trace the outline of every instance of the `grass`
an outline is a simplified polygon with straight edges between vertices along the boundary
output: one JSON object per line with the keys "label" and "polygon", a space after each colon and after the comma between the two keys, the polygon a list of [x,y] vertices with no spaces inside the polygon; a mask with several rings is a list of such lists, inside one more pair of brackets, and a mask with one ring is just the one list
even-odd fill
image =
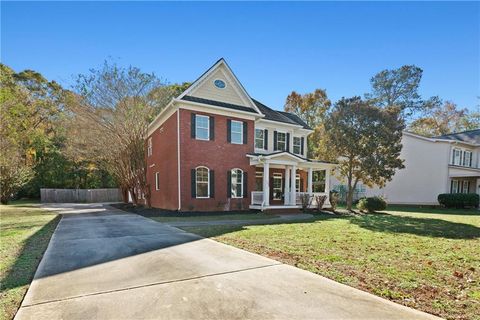
{"label": "grass", "polygon": [[47,211],[40,209],[30,202],[21,201],[23,202],[15,202],[10,205],[0,205],[0,253],[1,257],[0,266],[0,320],[12,319],[21,303],[49,241],[52,234],[58,222],[60,217]]}
{"label": "grass", "polygon": [[477,210],[452,210],[406,207],[392,207],[384,213],[349,216],[316,215],[313,221],[307,222],[270,225],[187,227],[183,229],[269,257],[299,267],[407,306],[450,319],[480,319],[480,216]]}

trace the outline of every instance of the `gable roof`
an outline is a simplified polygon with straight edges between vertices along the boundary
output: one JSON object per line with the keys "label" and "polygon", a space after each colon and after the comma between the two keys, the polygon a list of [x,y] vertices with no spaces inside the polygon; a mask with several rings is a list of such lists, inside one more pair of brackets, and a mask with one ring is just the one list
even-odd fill
{"label": "gable roof", "polygon": [[213,100],[197,97],[186,95],[182,97],[182,100],[199,103],[211,105],[236,110],[250,112],[254,113],[258,113],[257,111],[252,108],[244,106]]}
{"label": "gable roof", "polygon": [[279,111],[274,110],[265,105],[258,101],[252,98],[253,101],[257,106],[261,113],[265,115],[264,119],[268,120],[302,126],[303,128],[311,130],[311,128],[302,120],[296,115],[291,113]]}
{"label": "gable roof", "polygon": [[473,129],[475,130],[470,130],[456,133],[448,134],[435,137],[433,138],[449,140],[453,140],[476,144],[480,144],[480,129]]}

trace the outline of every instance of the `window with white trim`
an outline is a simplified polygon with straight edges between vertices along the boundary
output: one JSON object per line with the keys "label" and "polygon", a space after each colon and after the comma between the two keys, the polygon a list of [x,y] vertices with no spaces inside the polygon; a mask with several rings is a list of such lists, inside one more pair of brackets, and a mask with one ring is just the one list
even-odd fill
{"label": "window with white trim", "polygon": [[232,120],[231,123],[231,143],[236,144],[243,144],[243,122],[234,120]]}
{"label": "window with white trim", "polygon": [[296,192],[300,192],[301,186],[301,181],[299,173],[298,175],[297,173],[295,182]]}
{"label": "window with white trim", "polygon": [[147,150],[147,156],[151,156],[152,154],[153,149],[152,146],[152,138],[150,138],[152,137],[148,138],[148,142],[147,145],[148,143]]}
{"label": "window with white trim", "polygon": [[301,137],[293,137],[293,153],[297,154],[301,154]]}
{"label": "window with white trim", "polygon": [[210,189],[209,191],[210,186],[209,181],[209,169],[205,167],[197,167],[196,170],[196,198],[209,198],[210,194]]}
{"label": "window with white trim", "polygon": [[451,185],[451,193],[458,193],[459,191],[459,181],[457,180],[452,180]]}
{"label": "window with white trim", "polygon": [[463,160],[463,166],[471,167],[471,163],[472,153],[471,151],[464,151]]}
{"label": "window with white trim", "polygon": [[264,142],[264,135],[265,133],[263,129],[255,129],[255,148],[260,149],[265,149]]}
{"label": "window with white trim", "polygon": [[243,196],[243,170],[237,168],[231,170],[231,197],[234,198],[242,198]]}
{"label": "window with white trim", "polygon": [[209,126],[209,122],[210,120],[208,116],[200,115],[195,115],[195,135],[196,139],[201,140],[209,140],[209,130],[210,130]]}
{"label": "window with white trim", "polygon": [[159,172],[156,172],[155,175],[155,190],[157,190],[158,192],[159,188]]}
{"label": "window with white trim", "polygon": [[286,133],[282,132],[277,132],[277,143],[276,150],[280,150],[285,151],[286,149]]}
{"label": "window with white trim", "polygon": [[313,192],[316,192],[321,193],[325,192],[326,172],[325,170],[315,170],[317,171],[313,171],[312,178],[312,184]]}
{"label": "window with white trim", "polygon": [[255,178],[255,191],[263,191],[263,172],[259,171],[256,171]]}
{"label": "window with white trim", "polygon": [[281,173],[274,173],[273,176],[273,199],[276,200],[281,200],[282,198],[282,182],[283,178]]}
{"label": "window with white trim", "polygon": [[464,180],[463,183],[462,193],[469,193],[469,184],[470,184],[468,180]]}
{"label": "window with white trim", "polygon": [[460,165],[461,163],[461,155],[462,153],[460,149],[453,149],[453,159],[452,164],[456,165]]}

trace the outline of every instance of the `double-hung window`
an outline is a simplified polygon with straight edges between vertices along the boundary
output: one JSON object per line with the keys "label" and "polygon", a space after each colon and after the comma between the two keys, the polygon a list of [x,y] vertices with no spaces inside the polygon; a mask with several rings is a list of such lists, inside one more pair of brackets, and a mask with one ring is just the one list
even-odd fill
{"label": "double-hung window", "polygon": [[262,129],[255,129],[255,148],[260,149],[265,149],[265,145],[264,144],[265,140],[264,137],[265,131]]}
{"label": "double-hung window", "polygon": [[199,140],[209,140],[210,133],[209,132],[209,126],[210,126],[209,122],[209,118],[208,116],[200,115],[195,115],[195,138]]}
{"label": "double-hung window", "polygon": [[470,184],[468,180],[464,180],[463,183],[462,193],[469,193],[469,186]]}
{"label": "double-hung window", "polygon": [[301,148],[302,150],[301,143],[301,138],[299,137],[293,137],[293,153],[297,154],[301,154]]}
{"label": "double-hung window", "polygon": [[276,200],[281,200],[282,198],[283,189],[282,186],[282,182],[283,178],[281,173],[274,173],[273,176],[273,199]]}
{"label": "double-hung window", "polygon": [[301,190],[301,181],[299,173],[298,175],[297,173],[295,182],[296,192],[300,192]]}
{"label": "double-hung window", "polygon": [[157,190],[158,192],[159,188],[159,172],[156,172],[155,175],[155,190]]}
{"label": "double-hung window", "polygon": [[152,138],[150,138],[152,137],[148,138],[148,142],[147,145],[148,143],[147,150],[147,156],[151,156],[152,154],[153,149],[152,148]]}
{"label": "double-hung window", "polygon": [[209,183],[209,169],[205,167],[200,167],[196,168],[196,175],[195,179],[196,183],[196,197],[199,198],[209,198],[210,191],[209,188],[210,188]]}
{"label": "double-hung window", "polygon": [[243,171],[240,169],[235,169],[231,170],[231,194],[232,198],[242,198],[243,196]]}
{"label": "double-hung window", "polygon": [[276,150],[286,151],[286,133],[282,132],[277,132],[277,143]]}
{"label": "double-hung window", "polygon": [[232,120],[231,123],[231,143],[236,144],[243,144],[243,122],[239,121]]}
{"label": "double-hung window", "polygon": [[325,192],[326,170],[320,170],[318,171],[313,171],[312,182],[313,192],[317,192],[321,193]]}
{"label": "double-hung window", "polygon": [[465,166],[470,167],[471,165],[472,152],[470,151],[464,151],[463,160],[463,166]]}
{"label": "double-hung window", "polygon": [[459,193],[459,180],[452,180],[451,183],[451,193]]}
{"label": "double-hung window", "polygon": [[460,149],[453,149],[453,165],[460,165],[461,163],[461,155],[462,153]]}

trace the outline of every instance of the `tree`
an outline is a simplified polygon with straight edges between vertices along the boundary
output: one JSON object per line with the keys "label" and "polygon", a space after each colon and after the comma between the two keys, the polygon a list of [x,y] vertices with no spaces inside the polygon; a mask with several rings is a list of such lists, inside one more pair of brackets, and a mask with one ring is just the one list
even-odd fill
{"label": "tree", "polygon": [[135,67],[121,67],[106,61],[101,69],[92,69],[89,74],[79,76],[77,80],[76,93],[70,96],[69,105],[74,115],[71,125],[72,131],[70,152],[77,159],[94,159],[103,164],[115,178],[123,192],[125,198],[129,191],[135,205],[138,200],[138,196],[144,194],[148,206],[150,202],[150,187],[147,183],[146,174],[145,143],[148,125],[153,118],[165,105],[168,98],[164,96],[171,93],[167,90],[158,90],[158,88],[164,86],[154,74],[146,73]]}
{"label": "tree", "polygon": [[376,185],[383,187],[385,183],[391,180],[397,169],[403,168],[403,161],[399,158],[402,146],[401,140],[404,123],[401,117],[399,108],[392,107],[384,109],[373,106],[368,102],[362,101],[360,97],[356,97],[347,99],[343,98],[336,103],[325,124],[327,138],[330,144],[331,152],[338,156],[339,165],[338,169],[341,176],[347,178],[347,209],[351,211],[353,198],[353,194],[358,182],[361,181],[368,186]]}
{"label": "tree", "polygon": [[403,118],[410,118],[414,113],[421,112],[427,109],[438,101],[438,97],[433,97],[426,101],[423,101],[418,91],[422,76],[424,70],[414,65],[405,65],[397,69],[385,70],[378,73],[370,80],[372,88],[372,92],[365,95],[366,99],[371,100],[372,103],[379,107],[384,108],[395,106],[400,108]]}
{"label": "tree", "polygon": [[466,108],[460,109],[452,102],[448,101],[446,102],[437,104],[425,112],[425,115],[413,121],[409,126],[409,130],[418,134],[428,136],[436,136],[473,129],[478,129],[480,126],[478,113],[474,112],[469,112]]}
{"label": "tree", "polygon": [[326,91],[322,89],[316,89],[313,93],[299,94],[297,92],[293,91],[287,96],[284,110],[295,114],[305,121],[314,131],[309,137],[308,144],[307,156],[311,158],[320,158],[324,160],[332,160],[329,152],[326,152],[326,142],[324,138],[324,134],[325,130],[324,125],[325,118],[329,109],[331,106],[331,101],[328,99]]}

